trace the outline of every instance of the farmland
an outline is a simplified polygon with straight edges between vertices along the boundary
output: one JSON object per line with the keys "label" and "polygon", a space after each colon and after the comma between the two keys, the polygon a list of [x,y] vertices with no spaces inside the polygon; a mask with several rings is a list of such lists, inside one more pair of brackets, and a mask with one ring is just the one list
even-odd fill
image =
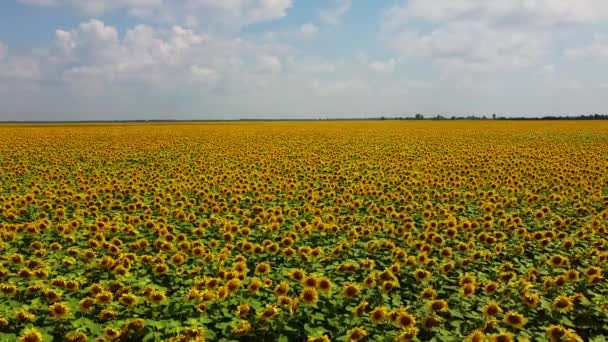
{"label": "farmland", "polygon": [[598,340],[608,329],[608,122],[466,122],[292,122],[57,125],[0,125],[0,340],[43,341],[205,341],[569,341]]}

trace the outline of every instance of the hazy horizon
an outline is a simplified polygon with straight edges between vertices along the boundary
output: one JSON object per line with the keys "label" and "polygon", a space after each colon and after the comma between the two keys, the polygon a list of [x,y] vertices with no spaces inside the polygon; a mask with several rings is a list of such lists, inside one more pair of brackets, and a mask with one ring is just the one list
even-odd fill
{"label": "hazy horizon", "polygon": [[154,120],[159,119],[198,120],[360,118],[443,114],[447,116],[511,116],[582,115],[606,112],[608,79],[603,71],[608,64],[608,2],[597,0],[433,0],[393,0],[389,1],[313,0],[177,0],[7,0],[0,4],[0,121]]}

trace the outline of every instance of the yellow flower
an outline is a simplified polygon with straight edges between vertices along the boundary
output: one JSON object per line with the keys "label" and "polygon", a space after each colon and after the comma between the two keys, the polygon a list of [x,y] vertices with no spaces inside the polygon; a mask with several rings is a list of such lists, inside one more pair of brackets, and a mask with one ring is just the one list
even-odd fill
{"label": "yellow flower", "polygon": [[408,342],[413,340],[417,336],[418,332],[418,328],[414,327],[410,327],[403,330],[402,331],[394,340],[396,342]]}
{"label": "yellow flower", "polygon": [[465,337],[464,341],[467,342],[484,342],[486,339],[486,337],[484,333],[481,329],[477,329],[472,332],[472,333]]}
{"label": "yellow flower", "polygon": [[23,330],[18,339],[19,342],[41,342],[43,341],[43,337],[41,332],[35,328],[27,328]]}
{"label": "yellow flower", "polygon": [[239,336],[244,336],[248,335],[251,331],[252,327],[249,321],[243,320],[241,320],[239,324],[231,329],[232,333]]}
{"label": "yellow flower", "polygon": [[326,335],[321,335],[323,336],[308,336],[306,342],[331,342],[330,338]]}
{"label": "yellow flower", "polygon": [[521,314],[513,311],[509,311],[504,315],[503,322],[507,325],[513,328],[517,329],[521,329],[526,325],[527,321],[527,319]]}
{"label": "yellow flower", "polygon": [[435,312],[444,312],[448,310],[448,303],[444,300],[440,299],[438,300],[434,300],[430,301],[428,305],[429,309]]}
{"label": "yellow flower", "polygon": [[53,318],[61,320],[67,319],[69,317],[70,313],[69,307],[66,304],[62,303],[55,303],[49,306],[49,312]]}
{"label": "yellow flower", "polygon": [[556,311],[562,313],[568,312],[573,310],[574,306],[572,301],[568,296],[560,295],[555,298],[553,302],[552,308]]}
{"label": "yellow flower", "polygon": [[352,298],[357,296],[361,293],[360,289],[358,285],[354,283],[348,283],[343,286],[342,293],[345,298]]}
{"label": "yellow flower", "polygon": [[485,317],[488,318],[496,317],[497,315],[503,311],[500,306],[499,304],[494,301],[488,303],[484,306],[482,310]]}
{"label": "yellow flower", "polygon": [[371,323],[376,325],[384,323],[387,317],[387,308],[385,307],[380,306],[371,311],[369,317]]}
{"label": "yellow flower", "polygon": [[507,332],[501,332],[503,333],[499,333],[490,335],[489,341],[492,342],[510,342],[514,341],[513,335],[511,333]]}
{"label": "yellow flower", "polygon": [[259,318],[263,320],[267,320],[268,321],[274,319],[277,314],[278,314],[280,310],[278,309],[276,305],[271,304],[267,304],[265,308],[258,315]]}
{"label": "yellow flower", "polygon": [[366,329],[362,327],[356,327],[348,332],[348,333],[346,341],[350,342],[354,342],[361,341],[367,337],[368,333]]}
{"label": "yellow flower", "polygon": [[318,294],[315,288],[313,287],[305,287],[302,292],[300,298],[301,299],[303,303],[307,304],[312,305],[316,304],[318,300]]}

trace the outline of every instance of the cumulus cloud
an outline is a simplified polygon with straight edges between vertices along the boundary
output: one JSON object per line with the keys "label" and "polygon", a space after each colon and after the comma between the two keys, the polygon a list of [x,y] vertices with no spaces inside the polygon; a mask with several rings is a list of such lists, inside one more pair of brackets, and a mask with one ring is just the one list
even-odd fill
{"label": "cumulus cloud", "polygon": [[399,25],[404,21],[415,18],[427,20],[437,23],[443,23],[449,21],[485,21],[492,24],[505,25],[552,26],[577,23],[587,23],[608,18],[608,3],[602,0],[512,0],[508,1],[498,0],[436,0],[432,1],[422,0],[409,0],[390,9],[387,14],[387,24],[392,26]]}
{"label": "cumulus cloud", "polygon": [[[559,31],[608,18],[608,2],[594,0],[567,1],[559,0],[540,0],[536,1],[518,0],[511,1],[439,0],[434,1],[412,0],[386,10],[381,27],[382,36],[388,46],[405,56],[430,57],[434,63],[445,69],[484,72],[508,69],[516,69],[539,65],[554,47],[554,40]],[[419,29],[421,22],[429,27],[423,31]]]}
{"label": "cumulus cloud", "polygon": [[359,79],[349,79],[347,80],[328,81],[314,80],[311,84],[312,88],[317,92],[322,95],[347,95],[354,96],[365,92],[369,89],[366,83]]}
{"label": "cumulus cloud", "polygon": [[310,39],[315,37],[319,32],[319,27],[316,25],[312,23],[306,23],[299,28],[299,36],[305,39]]}
{"label": "cumulus cloud", "polygon": [[13,55],[6,44],[0,42],[0,80],[9,81],[15,81],[34,80],[39,77],[40,72],[38,63],[32,58],[28,56]]}
{"label": "cumulus cloud", "polygon": [[8,48],[4,43],[0,41],[0,60],[2,60],[6,55]]}
{"label": "cumulus cloud", "polygon": [[390,59],[386,61],[373,61],[369,64],[371,69],[378,72],[393,72],[395,69],[397,65],[397,61],[393,58]]}
{"label": "cumulus cloud", "polygon": [[567,58],[577,60],[587,59],[598,60],[603,60],[608,61],[608,35],[604,34],[597,34],[593,37],[593,41],[589,45],[585,46],[567,49],[564,54]]}
{"label": "cumulus cloud", "polygon": [[345,15],[351,9],[352,5],[352,0],[334,0],[334,3],[332,7],[325,9],[320,11],[319,18],[321,22],[325,24],[334,25],[338,23],[343,15]]}
{"label": "cumulus cloud", "polygon": [[189,26],[208,26],[218,25],[239,27],[265,21],[283,18],[292,5],[292,0],[221,0],[177,0],[173,1],[153,0],[26,0],[17,0],[23,4],[35,6],[62,6],[74,8],[87,16],[97,16],[110,11],[121,9],[127,11],[131,16],[152,22],[166,22]]}

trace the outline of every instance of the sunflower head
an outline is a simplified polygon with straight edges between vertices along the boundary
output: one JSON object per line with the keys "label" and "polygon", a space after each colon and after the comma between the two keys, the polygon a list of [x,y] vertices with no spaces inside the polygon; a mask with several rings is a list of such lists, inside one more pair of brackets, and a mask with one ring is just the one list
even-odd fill
{"label": "sunflower head", "polygon": [[369,318],[372,324],[382,324],[386,320],[388,311],[386,307],[380,306],[371,311],[370,314]]}
{"label": "sunflower head", "polygon": [[573,310],[574,309],[574,305],[571,299],[567,296],[563,295],[559,295],[553,300],[552,309],[556,311],[562,313],[568,312]]}
{"label": "sunflower head", "polygon": [[49,312],[53,318],[61,320],[67,319],[69,317],[70,313],[69,307],[66,304],[58,302],[53,304],[49,306]]}
{"label": "sunflower head", "polygon": [[354,342],[361,341],[367,337],[368,333],[366,329],[362,327],[356,327],[348,332],[347,339],[345,339],[349,342]]}
{"label": "sunflower head", "polygon": [[41,332],[35,328],[27,328],[22,331],[22,332],[19,337],[18,341],[21,342],[41,342],[43,341],[43,337]]}
{"label": "sunflower head", "polygon": [[515,329],[522,329],[527,323],[527,319],[521,314],[513,311],[509,311],[504,315],[503,322],[507,325]]}
{"label": "sunflower head", "polygon": [[314,305],[317,303],[318,299],[318,294],[315,287],[305,287],[302,291],[300,298],[303,303],[306,304],[310,305]]}
{"label": "sunflower head", "polygon": [[489,318],[492,317],[496,317],[500,312],[501,314],[502,310],[499,304],[493,301],[486,304],[483,308],[483,312],[484,316]]}
{"label": "sunflower head", "polygon": [[345,284],[342,290],[342,293],[345,298],[352,298],[358,296],[361,292],[361,291],[358,285],[354,283],[348,283],[346,284]]}

